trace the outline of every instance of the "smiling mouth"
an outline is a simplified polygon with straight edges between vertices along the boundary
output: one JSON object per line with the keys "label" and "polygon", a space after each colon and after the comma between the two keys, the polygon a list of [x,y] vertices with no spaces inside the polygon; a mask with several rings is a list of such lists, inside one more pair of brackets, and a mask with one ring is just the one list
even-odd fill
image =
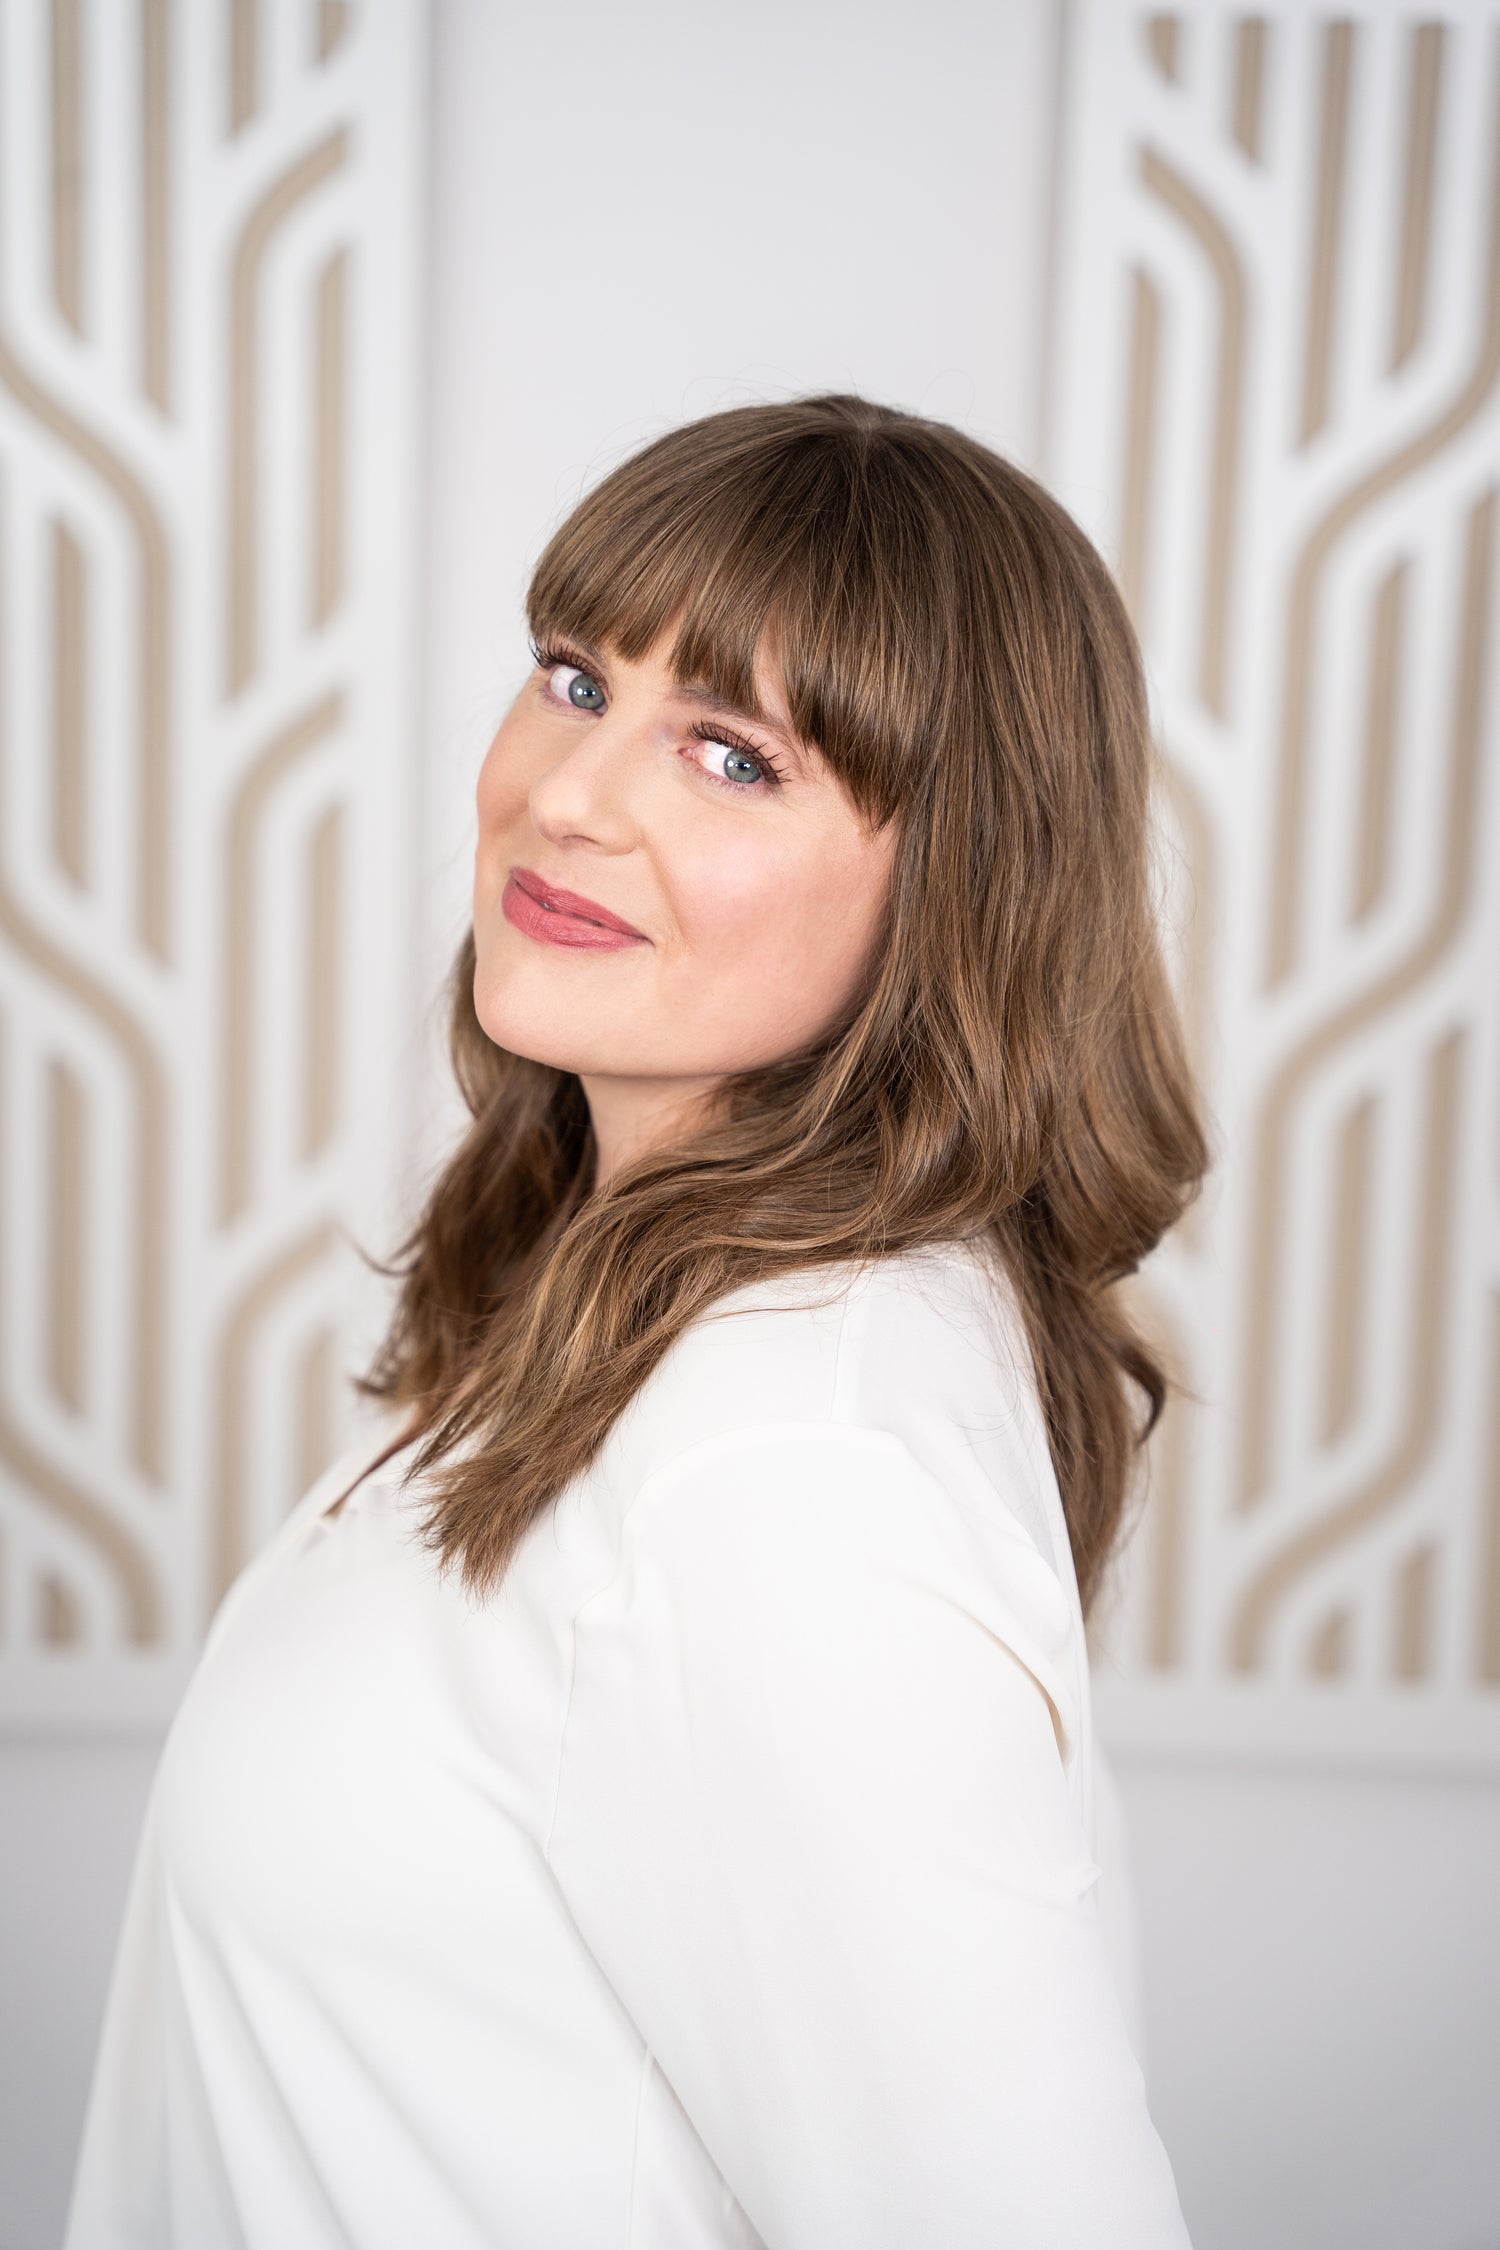
{"label": "smiling mouth", "polygon": [[506,918],[526,936],[578,950],[611,951],[650,941],[639,930],[594,901],[550,883],[528,868],[511,868],[501,903]]}

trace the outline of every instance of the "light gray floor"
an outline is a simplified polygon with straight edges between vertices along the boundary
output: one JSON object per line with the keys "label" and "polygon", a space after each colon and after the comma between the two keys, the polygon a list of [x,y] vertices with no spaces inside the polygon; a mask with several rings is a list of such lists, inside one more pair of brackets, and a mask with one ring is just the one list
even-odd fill
{"label": "light gray floor", "polygon": [[[1500,2235],[1500,1787],[1116,1760],[1132,1841],[1142,1931],[1153,2108],[1172,2155],[1197,2250],[1498,2250]],[[156,1745],[130,1743],[8,1744],[0,1767],[0,2250],[56,2250],[113,1943]]]}
{"label": "light gray floor", "polygon": [[130,1867],[159,1746],[155,1737],[117,1742],[8,1741],[0,1750],[0,2250],[57,2250],[97,2033]]}
{"label": "light gray floor", "polygon": [[1500,1786],[1475,1783],[1116,1761],[1128,1817],[1140,1913],[1152,2106],[1176,2167],[1183,2204],[1198,2250],[1497,2250],[1500,2227]]}

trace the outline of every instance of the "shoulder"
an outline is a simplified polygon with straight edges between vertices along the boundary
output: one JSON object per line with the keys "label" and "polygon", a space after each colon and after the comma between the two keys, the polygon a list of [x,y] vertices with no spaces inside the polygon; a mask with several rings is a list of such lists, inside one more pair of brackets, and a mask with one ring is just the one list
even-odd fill
{"label": "shoulder", "polygon": [[754,1445],[759,1454],[798,1454],[816,1431],[846,1433],[848,1449],[859,1450],[863,1434],[893,1439],[970,1514],[1006,1510],[1059,1578],[1071,1581],[1071,1559],[1024,1325],[1010,1283],[987,1244],[954,1240],[855,1266],[801,1271],[749,1286],[724,1297],[687,1329],[622,1418],[613,1450],[628,1486],[638,1490],[703,1449]]}
{"label": "shoulder", "polygon": [[754,1612],[761,1628],[782,1637],[816,1616],[820,1634],[838,1614],[856,1634],[896,1588],[1007,1645],[1044,1688],[1065,1740],[1076,1738],[1081,1621],[1062,1515],[1024,1335],[1012,1297],[986,1253],[955,1243],[849,1270],[794,1275],[734,1293],[687,1331],[637,1401],[614,1466],[623,1476],[620,1569],[637,1586],[670,1584],[701,1614]]}

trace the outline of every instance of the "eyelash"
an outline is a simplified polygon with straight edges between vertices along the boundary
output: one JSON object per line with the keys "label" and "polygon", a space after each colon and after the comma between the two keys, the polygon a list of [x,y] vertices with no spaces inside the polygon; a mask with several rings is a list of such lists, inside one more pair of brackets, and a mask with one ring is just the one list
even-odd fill
{"label": "eyelash", "polygon": [[[772,788],[781,787],[785,776],[767,751],[721,723],[694,722],[686,732],[697,742],[725,747],[751,759],[759,768],[766,783]],[[533,640],[529,645],[537,666],[546,672],[559,665],[569,666],[594,677],[577,652],[560,643],[538,644]],[[725,780],[699,767],[699,772],[714,786],[731,793],[745,795],[745,785]]]}
{"label": "eyelash", "polygon": [[[696,722],[687,731],[692,738],[702,743],[725,747],[748,758],[759,767],[765,781],[773,788],[781,787],[784,777],[780,769],[768,753],[723,725],[712,726],[705,722]],[[722,789],[744,795],[744,785],[725,780],[700,768],[706,779]]]}

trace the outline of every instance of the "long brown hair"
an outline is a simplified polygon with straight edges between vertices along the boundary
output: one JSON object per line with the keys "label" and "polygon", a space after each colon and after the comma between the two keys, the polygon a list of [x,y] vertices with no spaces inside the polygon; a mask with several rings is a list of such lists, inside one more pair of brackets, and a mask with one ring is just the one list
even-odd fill
{"label": "long brown hair", "polygon": [[805,1049],[723,1082],[713,1116],[687,1139],[635,1161],[593,1193],[593,1134],[578,1077],[496,1048],[474,1015],[472,935],[453,972],[452,1053],[472,1122],[399,1257],[400,1301],[364,1388],[415,1411],[424,1435],[413,1468],[432,1473],[428,1540],[477,1589],[495,1583],[528,1524],[594,1458],[613,1424],[687,1325],[733,1288],[796,1269],[839,1266],[955,1238],[982,1237],[1000,1254],[1025,1322],[1085,1606],[1118,1531],[1134,1451],[1163,1408],[1167,1382],[1117,1289],[1180,1213],[1203,1175],[1205,1144],[1153,915],[1148,804],[1151,745],[1140,652],[1119,595],[1094,546],[1038,483],[960,431],[845,395],[722,412],[668,433],[611,473],[562,524],[540,559],[527,597],[531,627],[637,658],[661,642],[681,676],[744,708],[759,651],[773,651],[795,729],[818,747],[869,824],[900,824],[884,923],[862,987],[841,1019]]}

